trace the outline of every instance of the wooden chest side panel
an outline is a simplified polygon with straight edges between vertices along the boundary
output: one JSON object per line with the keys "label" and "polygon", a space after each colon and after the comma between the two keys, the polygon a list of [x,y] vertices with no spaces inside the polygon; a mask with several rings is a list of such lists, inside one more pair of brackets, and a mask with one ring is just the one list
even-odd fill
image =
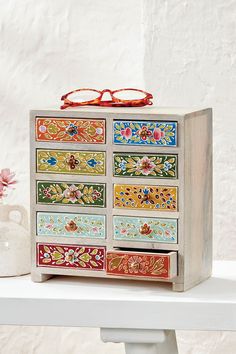
{"label": "wooden chest side panel", "polygon": [[185,122],[185,135],[184,162],[185,166],[184,183],[184,231],[185,235],[184,240],[184,268],[185,288],[192,286],[211,275],[212,261],[212,113],[210,109],[200,116],[191,115],[187,116]]}

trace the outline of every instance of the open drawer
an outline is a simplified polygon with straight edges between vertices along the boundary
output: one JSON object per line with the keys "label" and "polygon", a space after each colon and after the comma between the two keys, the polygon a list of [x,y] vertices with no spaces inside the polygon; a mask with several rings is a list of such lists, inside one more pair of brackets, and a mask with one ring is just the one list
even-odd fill
{"label": "open drawer", "polygon": [[107,274],[110,274],[120,276],[151,278],[168,279],[174,278],[177,274],[177,252],[137,252],[120,250],[118,251],[108,251],[106,259],[106,270]]}

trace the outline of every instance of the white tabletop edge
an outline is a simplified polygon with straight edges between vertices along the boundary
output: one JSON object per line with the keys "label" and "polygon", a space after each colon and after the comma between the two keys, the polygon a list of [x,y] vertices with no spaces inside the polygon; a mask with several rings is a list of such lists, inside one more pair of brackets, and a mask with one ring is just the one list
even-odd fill
{"label": "white tabletop edge", "polygon": [[236,330],[236,261],[219,261],[214,263],[213,277],[185,293],[174,293],[167,284],[157,286],[153,283],[145,283],[88,279],[76,278],[58,277],[41,284],[32,283],[28,276],[15,278],[0,278],[0,324],[33,325],[97,327],[134,328],[208,330]]}

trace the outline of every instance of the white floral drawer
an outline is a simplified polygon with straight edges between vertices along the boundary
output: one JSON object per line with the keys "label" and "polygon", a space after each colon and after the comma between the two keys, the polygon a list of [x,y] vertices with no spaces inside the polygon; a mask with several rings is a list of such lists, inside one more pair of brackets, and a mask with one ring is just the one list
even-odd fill
{"label": "white floral drawer", "polygon": [[115,240],[126,241],[131,241],[135,242],[137,241],[148,242],[177,243],[177,219],[158,218],[142,217],[118,216],[113,216],[113,236]]}
{"label": "white floral drawer", "polygon": [[84,238],[105,239],[106,237],[105,215],[80,214],[76,213],[50,212],[38,212],[36,221],[37,227],[37,235],[40,236],[68,237]]}

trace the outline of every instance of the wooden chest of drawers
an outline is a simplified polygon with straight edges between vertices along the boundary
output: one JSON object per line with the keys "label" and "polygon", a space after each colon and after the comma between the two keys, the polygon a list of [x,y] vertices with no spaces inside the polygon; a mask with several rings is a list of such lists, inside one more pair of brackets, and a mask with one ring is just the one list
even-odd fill
{"label": "wooden chest of drawers", "polygon": [[32,279],[38,282],[46,280],[54,274],[144,280],[168,282],[172,284],[173,290],[183,291],[197,284],[211,275],[212,251],[212,118],[211,109],[192,110],[150,107],[138,108],[84,108],[65,110],[31,110],[31,223],[32,247]]}

